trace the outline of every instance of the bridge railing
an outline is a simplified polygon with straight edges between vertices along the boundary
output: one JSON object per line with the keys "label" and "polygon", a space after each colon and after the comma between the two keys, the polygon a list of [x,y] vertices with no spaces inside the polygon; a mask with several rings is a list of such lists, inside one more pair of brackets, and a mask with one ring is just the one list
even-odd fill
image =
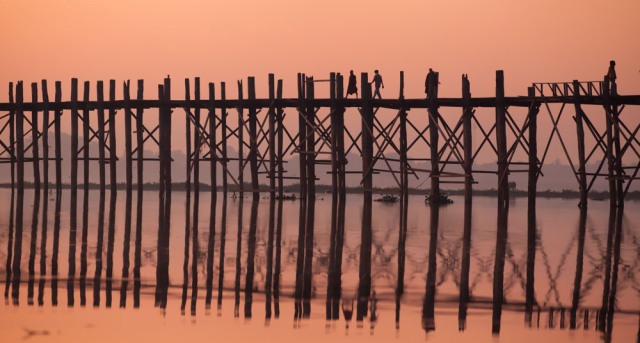
{"label": "bridge railing", "polygon": [[587,96],[600,96],[603,92],[603,81],[580,81],[578,84],[578,89],[575,89],[573,82],[545,83],[533,83],[534,96],[539,97],[571,97],[576,95]]}

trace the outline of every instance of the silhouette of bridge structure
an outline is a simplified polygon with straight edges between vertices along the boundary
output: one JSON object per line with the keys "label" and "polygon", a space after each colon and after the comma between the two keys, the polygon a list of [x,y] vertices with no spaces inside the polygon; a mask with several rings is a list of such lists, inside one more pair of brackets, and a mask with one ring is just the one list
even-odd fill
{"label": "silhouette of bridge structure", "polygon": [[[83,96],[80,100],[78,79],[72,79],[70,101],[62,101],[62,84],[56,81],[54,101],[49,100],[46,81],[31,84],[31,102],[25,101],[23,83],[10,84],[9,103],[0,103],[0,111],[8,112],[0,118],[0,162],[11,164],[11,186],[17,188],[19,198],[25,189],[25,164],[32,163],[35,189],[49,188],[49,161],[55,161],[55,184],[58,192],[62,186],[61,117],[68,112],[71,124],[71,232],[76,233],[77,213],[78,164],[82,160],[85,201],[88,188],[90,161],[98,162],[102,209],[108,168],[112,198],[116,191],[117,136],[115,130],[119,111],[124,118],[127,211],[125,215],[131,229],[131,195],[134,183],[133,166],[136,162],[138,213],[142,207],[143,167],[150,162],[161,164],[158,181],[160,186],[156,304],[162,307],[167,302],[169,243],[172,176],[172,140],[184,132],[172,132],[173,119],[185,120],[187,160],[187,191],[194,185],[195,207],[188,202],[186,230],[193,233],[193,250],[197,252],[198,202],[201,164],[210,164],[209,182],[213,188],[251,194],[256,205],[252,205],[248,252],[255,253],[255,222],[261,177],[269,180],[268,191],[272,200],[284,198],[284,179],[298,180],[300,187],[300,207],[296,270],[296,318],[310,315],[309,302],[311,298],[317,165],[331,166],[332,206],[327,295],[327,319],[335,318],[339,314],[341,265],[344,241],[346,174],[361,175],[363,200],[358,291],[355,313],[358,321],[373,313],[371,270],[372,250],[372,210],[374,174],[387,173],[393,177],[400,193],[400,220],[397,298],[403,294],[409,177],[429,176],[431,199],[439,199],[441,184],[458,183],[465,187],[465,206],[460,275],[460,317],[462,325],[470,298],[469,284],[471,219],[474,174],[496,174],[498,219],[493,269],[493,332],[499,332],[504,295],[505,262],[508,256],[507,227],[510,173],[528,174],[528,222],[525,314],[532,315],[536,300],[533,287],[537,238],[536,219],[537,178],[542,175],[552,142],[558,142],[574,173],[580,196],[580,208],[586,209],[590,190],[598,178],[607,180],[611,212],[608,231],[603,300],[599,317],[614,313],[619,257],[622,215],[625,198],[640,169],[640,123],[634,127],[623,115],[640,104],[640,95],[619,95],[610,91],[611,82],[605,76],[603,81],[554,83],[533,83],[525,96],[505,97],[503,71],[497,71],[495,97],[472,97],[469,78],[463,74],[461,98],[439,98],[437,73],[428,81],[428,99],[407,99],[404,95],[404,76],[401,72],[398,99],[374,99],[367,73],[361,75],[361,99],[344,98],[343,75],[333,72],[326,81],[298,74],[297,98],[283,98],[283,82],[270,73],[267,98],[258,99],[253,76],[245,83],[238,81],[238,99],[226,99],[226,84],[208,83],[208,98],[202,98],[199,78],[184,80],[185,99],[173,100],[170,77],[157,87],[157,99],[144,99],[144,81],[138,80],[135,100],[131,95],[130,81],[123,83],[121,100],[116,97],[116,82],[111,79],[106,100],[103,81],[96,82],[96,100],[91,100],[91,83],[84,81]],[[430,208],[429,250],[422,324],[427,331],[434,329],[439,204],[435,201]],[[269,226],[269,262],[276,271],[280,260],[273,261],[273,247],[280,249],[282,216],[281,201],[276,214],[273,200]],[[576,129],[569,138],[578,142],[575,154],[566,147],[567,132],[560,131],[559,122],[566,112],[572,113]],[[497,158],[496,170],[478,170],[473,163],[480,152],[488,152]],[[287,154],[298,154],[297,175],[293,176],[284,169]],[[495,109],[495,119],[488,124],[475,113],[477,108]],[[360,125],[350,126],[345,119],[347,109],[356,107]],[[317,82],[329,83],[329,98],[316,98]],[[574,326],[581,288],[575,290],[570,318]],[[584,240],[586,211],[581,211],[578,241]],[[582,252],[578,253],[576,285],[582,284]],[[266,292],[279,289],[277,275],[270,275]],[[346,156],[354,150],[361,154],[361,163],[348,163]],[[289,112],[297,119],[297,127],[287,127],[284,123]],[[145,147],[157,145],[158,157],[145,156]],[[538,122],[548,119],[551,132],[539,132]],[[388,120],[378,114],[380,108],[397,112]],[[89,154],[89,143],[98,142],[98,157]],[[246,284],[253,284],[253,265],[247,267]],[[53,128],[54,156],[49,155],[50,129]],[[237,143],[237,155],[229,155],[229,143]],[[473,132],[481,133],[479,146],[473,146]],[[216,192],[211,192],[211,213],[215,213]],[[242,231],[242,209],[238,214],[238,236]],[[602,330],[613,321],[609,318],[598,322]],[[252,290],[245,292],[245,302],[251,304]],[[430,167],[422,170],[414,165],[427,161]],[[419,158],[411,151],[428,152]],[[249,171],[250,183],[245,182],[245,170]],[[251,308],[245,306],[245,315],[251,316]],[[16,215],[22,225],[22,209]],[[596,170],[586,170],[596,162]],[[219,171],[223,184],[217,183]],[[213,262],[208,257],[207,270]],[[525,162],[515,156],[526,156]]]}

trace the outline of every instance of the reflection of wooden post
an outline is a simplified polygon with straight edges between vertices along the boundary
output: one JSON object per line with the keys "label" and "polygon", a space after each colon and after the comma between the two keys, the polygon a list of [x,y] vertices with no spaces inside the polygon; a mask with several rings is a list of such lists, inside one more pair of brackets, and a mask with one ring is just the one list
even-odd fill
{"label": "reflection of wooden post", "polygon": [[534,286],[535,272],[535,261],[537,240],[536,204],[537,182],[539,171],[537,153],[537,119],[539,104],[535,102],[530,105],[528,117],[529,124],[528,157],[529,166],[528,177],[528,207],[527,264],[525,311],[525,319],[528,325],[531,327],[532,311],[535,300]]}
{"label": "reflection of wooden post", "polygon": [[46,189],[48,189],[49,179],[49,113],[49,102],[47,84],[46,80],[42,80],[41,87],[42,85],[43,109],[43,118],[42,137],[43,159],[43,180]]}
{"label": "reflection of wooden post", "polygon": [[506,118],[504,100],[504,77],[502,71],[496,71],[496,136],[498,156],[498,222],[496,242],[496,251],[494,267],[492,332],[499,333],[504,293],[503,286],[505,257],[507,237],[508,194],[508,175],[506,139]]}
{"label": "reflection of wooden post", "polygon": [[[56,183],[56,190],[61,192],[62,184],[62,167],[61,144],[61,122],[62,110],[56,110],[55,113],[54,133],[55,149],[55,153]],[[62,99],[61,82],[56,80],[55,85],[55,101],[58,106],[60,106]]]}
{"label": "reflection of wooden post", "polygon": [[578,170],[578,174],[580,193],[580,198],[579,207],[587,207],[587,195],[588,197],[585,152],[584,130],[583,123],[584,113],[581,107],[580,100],[580,86],[578,80],[573,80],[574,98],[574,105],[576,114],[575,118],[577,131],[578,159],[579,165]]}
{"label": "reflection of wooden post", "polygon": [[[32,149],[32,156],[33,172],[34,184],[37,190],[39,190],[41,185],[40,174],[40,169],[39,165],[40,161],[39,154],[39,131],[38,116],[38,112],[35,108],[32,112],[31,129],[32,143],[31,141]],[[32,89],[32,103],[38,103],[38,94],[37,83],[32,83],[31,87]]]}
{"label": "reflection of wooden post", "polygon": [[587,212],[587,208],[584,206],[580,208],[580,214],[578,232],[578,242],[576,262],[576,272],[574,280],[574,286],[572,296],[572,305],[570,315],[570,329],[575,329],[577,326],[577,314],[581,296],[581,289],[583,269],[584,251],[584,247],[586,232]]}
{"label": "reflection of wooden post", "polygon": [[470,104],[471,97],[470,84],[467,75],[463,75],[462,80],[463,114],[463,134],[464,156],[464,171],[465,175],[464,196],[465,201],[464,214],[464,222],[460,289],[460,299],[458,319],[459,319],[459,330],[464,330],[466,326],[467,309],[469,300],[469,279],[472,219],[473,173],[472,169],[473,163],[473,156],[472,123],[473,109]]}
{"label": "reflection of wooden post", "polygon": [[304,99],[305,95],[304,88],[304,74],[298,73],[298,80],[297,84],[298,88],[298,131],[299,179],[299,220],[298,224],[299,228],[298,233],[296,270],[295,305],[294,315],[296,319],[302,316],[301,305],[304,281],[303,275],[304,269],[304,246],[306,230],[307,186],[306,178],[307,174],[306,161],[307,155],[303,153],[306,149],[306,124],[304,120]]}
{"label": "reflection of wooden post", "polygon": [[429,80],[429,84],[427,85],[429,92],[429,106],[428,110],[429,126],[429,133],[430,137],[429,141],[430,147],[431,175],[430,173],[431,181],[431,188],[430,193],[432,201],[439,199],[440,188],[439,181],[439,162],[438,141],[439,137],[438,128],[438,108],[437,103],[438,93],[439,73],[436,72]]}
{"label": "reflection of wooden post", "polygon": [[368,302],[371,291],[371,259],[372,237],[372,173],[367,171],[372,170],[373,148],[373,138],[371,130],[373,130],[374,115],[372,106],[370,105],[371,95],[371,86],[368,82],[368,73],[361,73],[362,97],[361,120],[362,124],[361,129],[362,135],[361,144],[362,148],[363,196],[363,208],[361,234],[360,263],[359,272],[359,281],[356,320],[360,321],[367,316],[368,308]]}

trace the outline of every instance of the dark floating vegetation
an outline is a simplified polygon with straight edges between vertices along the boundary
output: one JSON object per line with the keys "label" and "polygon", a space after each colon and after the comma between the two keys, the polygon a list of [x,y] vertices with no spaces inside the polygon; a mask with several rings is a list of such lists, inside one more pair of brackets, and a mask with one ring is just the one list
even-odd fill
{"label": "dark floating vegetation", "polygon": [[298,199],[294,193],[293,193],[290,195],[285,194],[281,197],[277,194],[275,195],[275,199],[278,200],[290,200],[294,201]]}
{"label": "dark floating vegetation", "polygon": [[383,196],[379,198],[374,200],[374,201],[386,203],[395,203],[399,201],[399,197],[395,195],[391,194],[384,194],[386,195],[381,195]]}
{"label": "dark floating vegetation", "polygon": [[425,203],[429,205],[444,205],[453,204],[453,200],[449,198],[447,194],[440,192],[435,196],[433,196],[430,194],[425,196]]}

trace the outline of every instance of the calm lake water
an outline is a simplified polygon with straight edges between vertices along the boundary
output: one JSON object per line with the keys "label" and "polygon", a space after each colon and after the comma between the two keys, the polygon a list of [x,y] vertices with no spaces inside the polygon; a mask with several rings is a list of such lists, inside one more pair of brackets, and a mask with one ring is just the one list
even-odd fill
{"label": "calm lake water", "polygon": [[[159,192],[144,191],[139,219],[136,192],[131,195],[131,218],[127,218],[127,193],[119,191],[114,199],[108,189],[101,200],[100,190],[91,190],[87,196],[79,189],[75,211],[71,211],[71,191],[35,194],[34,190],[25,190],[23,199],[4,188],[0,192],[0,276],[3,282],[5,301],[0,304],[0,328],[3,342],[22,341],[162,342],[218,340],[225,341],[376,341],[485,342],[504,341],[637,342],[640,334],[640,203],[628,201],[623,213],[610,215],[608,202],[591,201],[588,210],[581,213],[576,199],[537,199],[537,233],[535,259],[528,258],[527,199],[511,199],[508,212],[503,289],[504,295],[498,335],[491,332],[495,329],[494,272],[498,218],[496,197],[474,197],[471,212],[470,236],[464,237],[465,207],[463,197],[452,197],[454,204],[438,208],[436,218],[422,196],[409,196],[405,219],[399,203],[373,202],[371,249],[361,249],[363,196],[347,194],[344,211],[344,239],[337,241],[332,233],[332,194],[318,194],[314,206],[312,242],[308,235],[299,240],[300,202],[224,198],[223,193],[216,193],[215,216],[211,216],[211,194],[200,192],[196,226],[193,213],[194,195],[175,191],[171,193],[170,229],[159,235]],[[428,302],[429,278],[435,288],[435,304]],[[527,311],[527,285],[533,289],[532,310]],[[362,257],[371,253],[371,265],[361,266]],[[527,280],[527,265],[534,268],[533,280]],[[461,285],[468,286],[468,299],[461,295]],[[401,231],[406,220],[406,236]]]}

